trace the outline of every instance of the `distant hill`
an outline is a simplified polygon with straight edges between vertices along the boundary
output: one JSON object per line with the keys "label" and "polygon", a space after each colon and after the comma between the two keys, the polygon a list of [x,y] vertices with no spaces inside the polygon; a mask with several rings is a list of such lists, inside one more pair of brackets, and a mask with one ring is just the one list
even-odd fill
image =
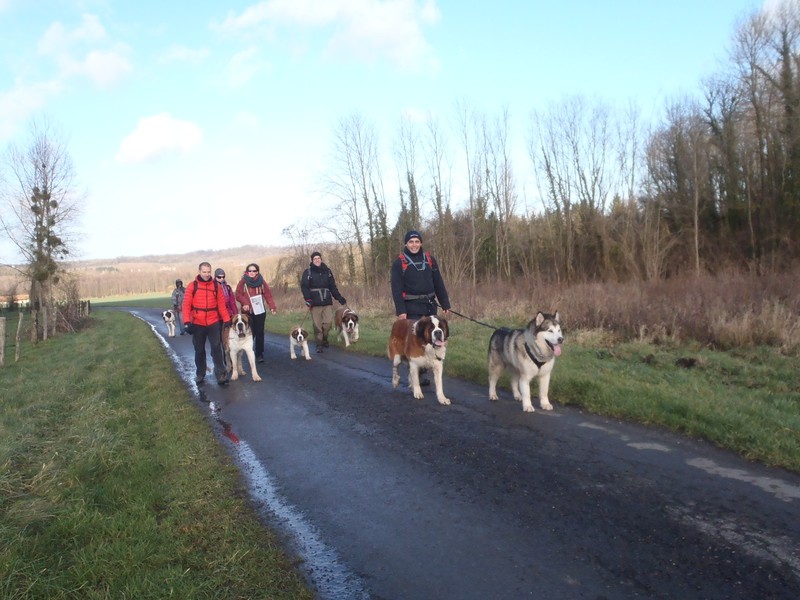
{"label": "distant hill", "polygon": [[69,269],[82,269],[106,266],[114,266],[128,264],[148,264],[171,265],[190,263],[196,265],[203,261],[207,261],[213,264],[223,262],[230,262],[234,264],[244,264],[265,257],[278,257],[290,254],[290,250],[286,247],[251,245],[246,245],[240,247],[218,250],[200,250],[179,254],[128,256],[104,259],[92,259],[64,262],[65,266]]}

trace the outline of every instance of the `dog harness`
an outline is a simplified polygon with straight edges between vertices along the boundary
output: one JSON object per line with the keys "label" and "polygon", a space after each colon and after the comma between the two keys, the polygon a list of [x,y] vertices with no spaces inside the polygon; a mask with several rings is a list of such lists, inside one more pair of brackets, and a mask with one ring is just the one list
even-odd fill
{"label": "dog harness", "polygon": [[536,364],[537,368],[540,368],[547,362],[542,355],[542,357],[537,357],[534,352],[529,345],[525,341],[524,348],[526,352],[532,361]]}

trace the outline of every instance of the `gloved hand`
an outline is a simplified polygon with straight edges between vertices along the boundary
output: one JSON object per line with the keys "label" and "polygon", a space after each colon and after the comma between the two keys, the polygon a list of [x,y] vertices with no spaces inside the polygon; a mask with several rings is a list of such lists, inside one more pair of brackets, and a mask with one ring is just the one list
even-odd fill
{"label": "gloved hand", "polygon": [[184,328],[186,333],[191,335],[192,333],[193,335],[193,327],[192,323],[187,323]]}
{"label": "gloved hand", "polygon": [[343,296],[341,297],[340,297],[339,301],[341,305],[346,305],[347,302],[345,298]]}
{"label": "gloved hand", "polygon": [[305,299],[305,303],[308,308],[311,308],[312,304],[311,300],[307,299],[306,301]]}
{"label": "gloved hand", "polygon": [[230,327],[232,324],[232,320],[226,320],[228,321],[224,321],[223,324],[226,327]]}

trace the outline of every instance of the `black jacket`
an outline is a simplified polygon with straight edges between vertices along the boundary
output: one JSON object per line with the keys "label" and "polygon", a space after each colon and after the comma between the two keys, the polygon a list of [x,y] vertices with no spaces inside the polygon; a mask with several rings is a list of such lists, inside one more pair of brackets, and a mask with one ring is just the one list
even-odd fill
{"label": "black jacket", "polygon": [[436,301],[445,310],[451,309],[447,291],[436,261],[430,254],[421,249],[418,253],[413,254],[406,249],[394,262],[391,271],[391,283],[393,299],[397,316],[404,313],[411,317],[435,315],[437,311]]}
{"label": "black jacket", "polygon": [[311,306],[323,306],[332,305],[334,298],[342,304],[346,303],[339,292],[333,275],[330,269],[325,263],[321,263],[319,267],[314,266],[313,263],[302,274],[300,280],[300,286],[305,302]]}

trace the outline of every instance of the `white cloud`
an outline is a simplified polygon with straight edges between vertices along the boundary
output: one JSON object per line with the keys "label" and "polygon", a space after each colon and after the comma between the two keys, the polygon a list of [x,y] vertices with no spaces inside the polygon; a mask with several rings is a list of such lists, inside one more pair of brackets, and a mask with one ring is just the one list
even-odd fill
{"label": "white cloud", "polygon": [[101,49],[95,46],[106,42],[107,36],[104,28],[95,15],[83,14],[80,25],[71,29],[66,28],[59,22],[51,24],[38,43],[39,52],[46,56],[53,56],[60,69],[59,78],[64,79],[76,76],[87,76],[97,87],[108,88],[132,71],[132,65],[125,56],[127,49],[124,45],[119,44],[112,48]]}
{"label": "white cloud", "polygon": [[404,69],[415,69],[420,67],[437,68],[433,52],[422,31],[423,27],[435,25],[440,20],[440,13],[435,0],[265,0],[247,8],[240,15],[230,14],[217,29],[233,35],[248,30],[274,29],[283,26],[313,28],[333,26],[333,33],[326,51],[332,55],[345,54],[370,63],[382,55]]}
{"label": "white cloud", "polygon": [[181,62],[185,62],[194,64],[198,64],[204,61],[210,54],[209,50],[205,49],[195,49],[180,45],[171,45],[158,59],[159,63]]}
{"label": "white cloud", "polygon": [[98,42],[105,39],[107,33],[95,15],[84,14],[80,25],[73,29],[67,29],[59,22],[52,23],[40,40],[38,45],[40,53],[47,55],[58,55],[70,51],[75,44],[86,42]]}
{"label": "white cloud", "polygon": [[25,125],[25,121],[33,114],[45,106],[49,98],[53,97],[61,91],[61,85],[57,82],[48,82],[36,84],[24,84],[18,82],[12,90],[5,92],[0,92],[0,143],[11,138]]}
{"label": "white cloud", "polygon": [[269,70],[270,66],[268,62],[262,59],[258,48],[252,46],[233,56],[227,67],[228,82],[233,87],[240,87],[252,79],[260,72]]}
{"label": "white cloud", "polygon": [[79,66],[76,72],[83,74],[91,79],[99,88],[108,88],[129,73],[132,69],[130,62],[123,56],[119,53],[114,51],[92,51],[87,54],[85,59]]}
{"label": "white cloud", "polygon": [[202,130],[194,123],[176,119],[167,113],[162,113],[140,119],[135,131],[122,140],[119,150],[116,156],[116,161],[125,164],[145,162],[173,152],[185,152],[197,146],[202,142],[203,136]]}

